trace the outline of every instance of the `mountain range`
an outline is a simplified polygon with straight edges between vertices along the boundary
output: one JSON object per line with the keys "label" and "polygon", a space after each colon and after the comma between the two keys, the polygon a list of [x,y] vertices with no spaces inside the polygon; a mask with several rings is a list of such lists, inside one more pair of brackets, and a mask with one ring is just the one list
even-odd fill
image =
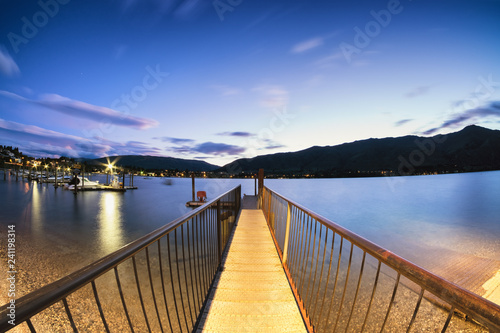
{"label": "mountain range", "polygon": [[208,172],[219,168],[219,166],[210,164],[204,161],[183,159],[168,157],[147,156],[137,155],[123,155],[119,156],[114,156],[88,160],[87,163],[92,163],[107,164],[114,161],[114,165],[119,166],[140,168],[148,170],[177,170],[182,171],[186,170],[198,172],[204,171]]}
{"label": "mountain range", "polygon": [[255,173],[262,167],[268,175],[338,177],[389,175],[404,175],[434,173],[500,170],[500,131],[472,125],[457,132],[429,137],[410,135],[396,138],[368,139],[332,146],[316,146],[300,151],[263,155],[252,158],[242,158],[220,167],[203,161],[164,157],[131,155],[107,157],[91,160],[87,162],[106,164],[110,161],[116,161],[116,165],[154,170],[200,171],[223,173],[233,175]]}
{"label": "mountain range", "polygon": [[320,147],[316,146],[296,152],[280,153],[240,159],[226,165],[217,171],[225,171],[231,174],[248,173],[255,173],[262,167],[267,173],[288,175],[312,173],[317,176],[347,176],[377,174],[401,175],[420,174],[439,172],[457,172],[492,170],[500,170],[500,131],[487,129],[479,126],[471,125],[458,132],[430,137],[421,137],[412,135],[394,138],[369,139],[332,146]]}

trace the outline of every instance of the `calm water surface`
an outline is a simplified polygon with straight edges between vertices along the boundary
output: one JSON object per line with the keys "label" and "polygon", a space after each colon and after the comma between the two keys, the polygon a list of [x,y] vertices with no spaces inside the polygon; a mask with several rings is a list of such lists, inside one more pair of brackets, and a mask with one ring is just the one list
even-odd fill
{"label": "calm water surface", "polygon": [[[500,172],[387,178],[265,180],[266,186],[374,242],[419,263],[418,249],[424,247],[437,250],[444,249],[500,260]],[[190,211],[184,203],[191,199],[191,179],[173,179],[172,185],[164,185],[164,179],[135,177],[134,183],[140,189],[124,193],[106,192],[81,192],[76,195],[50,184],[33,183],[9,177],[5,181],[0,174],[0,234],[5,236],[8,224],[16,224],[19,266],[23,267],[26,281],[37,280],[26,286],[26,292],[62,276],[111,252],[137,238]],[[254,195],[254,180],[226,179],[196,179],[197,190],[206,190],[210,199],[242,183],[242,193]],[[1,238],[0,256],[5,256],[6,237]],[[93,176],[93,180],[105,181],[105,176]]]}
{"label": "calm water surface", "polygon": [[[20,180],[16,182],[14,176],[4,181],[1,174],[0,183],[0,208],[2,213],[1,225],[15,224],[18,232],[18,237],[29,237],[31,241],[43,240],[48,238],[63,243],[74,243],[93,256],[100,257],[117,249],[141,236],[190,211],[184,204],[191,199],[191,179],[172,179],[172,185],[164,185],[165,179],[136,177],[133,184],[140,189],[130,190],[125,193],[101,191],[88,191],[75,194],[60,187],[55,189],[53,184],[44,184]],[[216,180],[196,179],[197,190],[206,190],[210,199],[241,183],[241,181],[229,180]],[[106,179],[102,174],[90,178],[104,183]]]}
{"label": "calm water surface", "polygon": [[500,171],[475,173],[425,176],[335,179],[268,180],[266,185],[279,193],[382,246],[416,262],[419,255],[413,249],[423,247],[450,250],[500,260]]}

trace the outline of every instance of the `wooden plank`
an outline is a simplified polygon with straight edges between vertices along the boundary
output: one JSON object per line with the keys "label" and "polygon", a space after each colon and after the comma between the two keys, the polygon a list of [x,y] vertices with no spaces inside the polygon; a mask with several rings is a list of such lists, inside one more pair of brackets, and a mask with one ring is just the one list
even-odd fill
{"label": "wooden plank", "polygon": [[282,267],[262,211],[251,209],[242,209],[237,225],[233,233],[229,250],[223,259],[223,270],[217,277],[215,283],[216,288],[212,292],[197,332],[307,332],[287,279]]}

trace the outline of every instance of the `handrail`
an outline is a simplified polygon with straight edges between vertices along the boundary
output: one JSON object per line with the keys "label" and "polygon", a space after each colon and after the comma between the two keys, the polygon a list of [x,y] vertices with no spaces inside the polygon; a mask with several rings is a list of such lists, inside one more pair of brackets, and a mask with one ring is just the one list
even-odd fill
{"label": "handrail", "polygon": [[[310,310],[316,307],[308,303],[308,298],[312,299],[313,293],[308,294],[310,280],[305,291],[303,287],[305,283],[304,277],[308,271],[311,279],[314,274],[312,291],[320,292],[321,282],[315,287],[320,255],[319,247],[323,244],[326,250],[326,243],[321,242],[321,236],[317,237],[316,229],[318,225],[312,222],[319,222],[320,232],[323,226],[340,236],[341,242],[345,239],[351,243],[351,249],[346,280],[348,280],[351,267],[353,245],[363,251],[363,260],[351,312],[352,316],[362,278],[366,254],[370,255],[379,262],[379,271],[382,263],[395,270],[398,274],[407,278],[419,286],[422,294],[427,291],[451,306],[450,316],[455,309],[464,313],[495,332],[500,330],[500,306],[475,294],[424,269],[383,248],[360,236],[272,190],[265,186],[261,204],[263,209],[288,276],[298,299],[298,303],[303,306],[309,322],[315,331],[321,330],[318,320]],[[409,327],[413,324],[418,311],[419,301]],[[340,249],[337,268],[341,266],[342,249]],[[313,223],[315,225],[313,241],[311,239]],[[326,259],[323,254],[322,274]],[[342,310],[342,303],[337,316],[339,317]],[[337,286],[337,275],[335,281],[334,293]],[[451,316],[446,323],[443,332],[447,327]],[[344,301],[346,282],[344,288],[344,294],[341,302]],[[313,251],[308,250],[313,242]],[[308,260],[312,260],[308,270]],[[314,269],[314,260],[316,260],[316,268]],[[314,249],[317,240],[319,245]],[[332,258],[329,263],[331,269]],[[374,293],[377,282],[375,280]],[[389,315],[390,307],[386,315]],[[349,325],[348,321],[346,332]]]}
{"label": "handrail", "polygon": [[[103,315],[95,287],[94,281],[105,273],[114,269],[117,276],[118,289],[123,297],[118,274],[117,267],[131,257],[134,261],[134,267],[139,295],[142,303],[141,289],[137,277],[135,255],[146,249],[147,261],[151,284],[151,272],[148,248],[158,242],[158,253],[160,257],[160,273],[163,278],[163,271],[161,261],[160,240],[167,235],[168,261],[171,257],[169,234],[175,231],[175,257],[181,252],[184,272],[187,276],[185,252],[193,250],[193,256],[189,255],[188,265],[190,275],[196,274],[205,281],[205,286],[191,286],[193,306],[195,302],[195,291],[203,290],[205,301],[208,294],[208,289],[220,263],[220,253],[215,253],[223,250],[227,242],[227,236],[221,230],[227,234],[234,224],[235,218],[240,207],[241,184],[209,201],[204,205],[172,221],[110,254],[56,281],[42,287],[20,298],[15,301],[15,320],[16,326],[26,321],[31,330],[32,324],[29,319],[55,303],[62,300],[66,308],[66,297],[91,282],[102,318]],[[0,307],[0,333],[13,328],[9,321],[7,303]],[[178,285],[182,298],[182,287],[179,271],[180,261],[177,262]],[[184,244],[184,228],[187,235],[187,251]],[[68,309],[66,309],[71,324],[74,328],[74,324]],[[182,251],[177,249],[177,244],[182,241]],[[186,291],[188,302],[190,298],[186,280]],[[190,244],[189,236],[190,226],[193,244]],[[181,229],[182,237],[177,237],[177,229]],[[198,304],[198,315],[202,308],[202,304]],[[217,209],[217,214],[209,211],[209,209]],[[103,317],[104,326],[107,331],[107,324]],[[169,269],[172,275],[172,266],[169,262]],[[171,277],[172,289],[175,283]],[[189,331],[188,323],[186,319],[186,327]],[[195,236],[197,242],[196,247],[194,243]],[[167,312],[169,306],[165,304]],[[179,321],[179,328],[183,327]],[[192,309],[189,305],[189,314]],[[124,303],[125,313],[127,311]]]}

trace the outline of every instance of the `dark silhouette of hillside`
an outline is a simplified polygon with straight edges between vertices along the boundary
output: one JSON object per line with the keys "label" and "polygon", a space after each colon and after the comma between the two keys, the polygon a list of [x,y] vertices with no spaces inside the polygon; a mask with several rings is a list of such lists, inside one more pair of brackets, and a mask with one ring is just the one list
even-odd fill
{"label": "dark silhouette of hillside", "polygon": [[458,132],[430,137],[408,136],[393,138],[369,139],[333,146],[320,147],[316,146],[300,151],[259,156],[252,158],[239,159],[226,165],[217,171],[224,171],[231,174],[248,173],[255,173],[260,168],[271,174],[298,175],[311,174],[317,176],[333,177],[338,176],[373,175],[408,175],[415,174],[493,170],[500,169],[500,130],[491,130],[477,126],[471,125]]}
{"label": "dark silhouette of hillside", "polygon": [[86,163],[97,163],[106,164],[110,161],[116,161],[115,165],[119,166],[140,168],[148,170],[186,170],[198,172],[201,171],[212,171],[220,167],[203,161],[191,160],[168,157],[147,156],[133,155],[123,155],[121,156],[114,156],[95,159],[89,161]]}

